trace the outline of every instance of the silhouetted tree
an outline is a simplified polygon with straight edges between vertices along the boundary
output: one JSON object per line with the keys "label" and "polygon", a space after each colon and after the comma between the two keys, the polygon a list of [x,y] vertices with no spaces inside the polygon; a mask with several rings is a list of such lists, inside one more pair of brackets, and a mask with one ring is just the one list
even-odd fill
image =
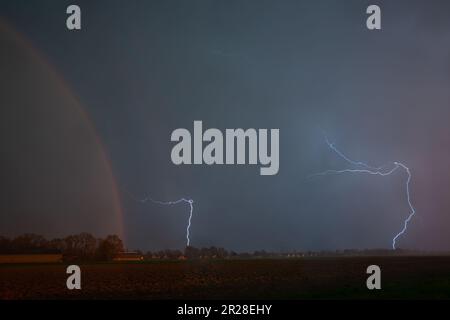
{"label": "silhouetted tree", "polygon": [[8,238],[1,236],[0,237],[0,253],[11,253],[12,250],[11,245],[12,245],[10,240]]}
{"label": "silhouetted tree", "polygon": [[109,261],[113,259],[115,255],[119,253],[124,251],[124,248],[122,240],[116,235],[108,235],[104,240],[100,240],[99,245],[97,251],[97,256],[99,259]]}
{"label": "silhouetted tree", "polygon": [[64,247],[64,253],[69,256],[75,257],[79,260],[87,260],[94,259],[96,253],[97,247],[97,239],[92,235],[88,233],[82,233],[75,235],[70,235],[64,239],[64,244],[59,244]]}
{"label": "silhouetted tree", "polygon": [[47,247],[47,240],[42,236],[34,234],[26,234],[16,237],[12,242],[12,251],[16,253],[37,253],[44,252]]}
{"label": "silhouetted tree", "polygon": [[217,251],[217,257],[221,259],[228,257],[228,251],[223,248],[218,248]]}
{"label": "silhouetted tree", "polygon": [[185,256],[189,259],[198,259],[200,256],[200,250],[197,248],[191,246],[187,246],[185,249]]}

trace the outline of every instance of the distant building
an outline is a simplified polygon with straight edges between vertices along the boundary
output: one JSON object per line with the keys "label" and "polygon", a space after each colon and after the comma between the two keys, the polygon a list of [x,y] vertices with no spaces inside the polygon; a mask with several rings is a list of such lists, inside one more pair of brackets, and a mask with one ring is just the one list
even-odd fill
{"label": "distant building", "polygon": [[113,259],[113,261],[140,261],[144,260],[144,258],[142,254],[135,252],[120,252],[122,253],[118,253]]}
{"label": "distant building", "polygon": [[0,264],[19,264],[24,263],[22,264],[31,263],[59,263],[63,261],[63,257],[62,254],[0,254]]}

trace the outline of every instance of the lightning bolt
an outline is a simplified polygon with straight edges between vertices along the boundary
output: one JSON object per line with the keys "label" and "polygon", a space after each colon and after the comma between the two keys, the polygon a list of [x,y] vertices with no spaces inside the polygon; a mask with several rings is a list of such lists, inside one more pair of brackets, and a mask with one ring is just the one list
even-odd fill
{"label": "lightning bolt", "polygon": [[173,201],[163,201],[155,200],[149,197],[143,199],[141,199],[140,202],[145,203],[149,201],[155,204],[163,205],[167,206],[176,205],[182,203],[186,203],[189,205],[190,211],[188,220],[188,224],[186,228],[186,246],[190,246],[190,233],[191,221],[193,214],[193,202],[195,202],[191,199],[181,198],[177,200]]}
{"label": "lightning bolt", "polygon": [[406,172],[407,176],[405,184],[406,195],[409,208],[409,216],[404,220],[403,227],[400,232],[397,233],[392,240],[392,249],[396,250],[397,241],[399,237],[406,233],[408,226],[408,224],[416,213],[414,206],[412,204],[410,196],[410,183],[412,178],[410,169],[404,164],[400,162],[395,162],[379,167],[371,166],[364,162],[352,160],[339,150],[338,150],[334,144],[330,142],[325,135],[325,140],[329,148],[348,163],[353,166],[357,167],[356,169],[328,170],[311,175],[310,177],[349,173],[351,174],[356,173],[383,176],[387,176],[395,173],[398,169],[402,169]]}
{"label": "lightning bolt", "polygon": [[142,203],[153,202],[151,203],[167,206],[178,205],[176,204],[184,203],[188,204],[190,209],[189,214],[188,223],[186,229],[186,246],[190,246],[190,234],[191,222],[193,214],[194,207],[193,206],[194,201],[191,199],[185,198],[181,198],[177,200],[173,201],[164,201],[156,200],[150,197],[147,197],[143,199],[139,199],[126,189],[124,188],[122,189],[128,194],[136,201]]}

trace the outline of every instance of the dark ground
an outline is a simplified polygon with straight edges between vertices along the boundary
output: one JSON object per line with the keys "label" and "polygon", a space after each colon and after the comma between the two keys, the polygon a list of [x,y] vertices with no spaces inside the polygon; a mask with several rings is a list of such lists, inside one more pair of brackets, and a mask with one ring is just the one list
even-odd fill
{"label": "dark ground", "polygon": [[[82,289],[70,291],[66,288],[66,265],[0,265],[0,299],[166,299],[338,299],[450,299],[450,257],[363,257],[231,260],[203,261],[171,261],[117,264],[81,264],[82,276]],[[380,265],[382,272],[382,290],[369,291],[366,287],[366,267],[372,264]]]}

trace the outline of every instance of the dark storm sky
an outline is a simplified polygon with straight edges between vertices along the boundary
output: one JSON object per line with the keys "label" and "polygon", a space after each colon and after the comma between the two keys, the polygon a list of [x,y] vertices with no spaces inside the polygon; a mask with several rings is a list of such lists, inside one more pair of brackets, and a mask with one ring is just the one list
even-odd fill
{"label": "dark storm sky", "polygon": [[[392,238],[401,228],[408,211],[404,189],[405,174],[400,172],[390,177],[338,176],[307,180],[309,174],[329,169],[342,169],[347,165],[328,149],[322,135],[322,130],[350,157],[377,165],[397,160],[407,164],[412,170],[411,194],[417,213],[406,235],[399,240],[399,247],[422,249],[450,249],[450,103],[450,6],[448,1],[193,1],[75,1],[82,9],[82,31],[70,32],[65,29],[65,8],[73,1],[9,1],[1,0],[0,14],[15,29],[26,36],[63,76],[92,119],[111,160],[114,174],[120,186],[140,197],[148,195],[160,200],[173,200],[186,195],[195,200],[190,243],[195,246],[217,245],[236,250],[328,249],[390,247]],[[258,166],[174,166],[170,159],[170,133],[177,128],[192,128],[193,120],[202,120],[206,128],[280,128],[280,170],[277,176],[260,176]],[[124,192],[122,196],[126,242],[131,249],[183,248],[188,208],[182,205],[168,208],[137,203]],[[375,3],[382,8],[382,31],[368,31],[365,26],[367,5]],[[11,230],[15,233],[33,230]]]}

